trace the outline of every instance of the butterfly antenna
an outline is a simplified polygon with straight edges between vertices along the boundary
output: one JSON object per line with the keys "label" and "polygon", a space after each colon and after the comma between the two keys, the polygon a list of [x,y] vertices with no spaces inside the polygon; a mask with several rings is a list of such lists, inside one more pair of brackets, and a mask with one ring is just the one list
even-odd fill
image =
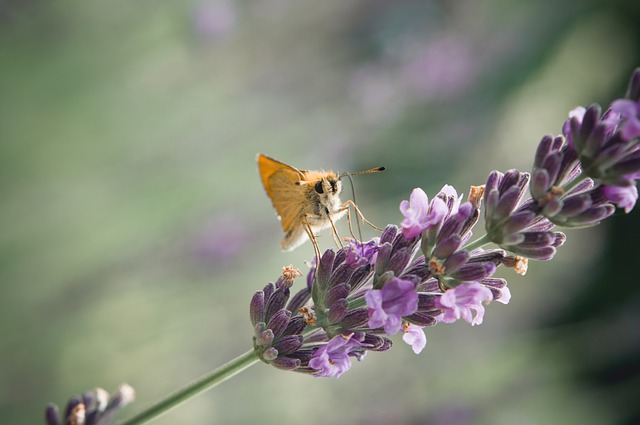
{"label": "butterfly antenna", "polygon": [[352,176],[357,175],[366,174],[384,171],[386,167],[382,166],[381,167],[377,167],[362,171],[351,173],[346,173],[346,172],[341,174],[340,177],[345,176]]}

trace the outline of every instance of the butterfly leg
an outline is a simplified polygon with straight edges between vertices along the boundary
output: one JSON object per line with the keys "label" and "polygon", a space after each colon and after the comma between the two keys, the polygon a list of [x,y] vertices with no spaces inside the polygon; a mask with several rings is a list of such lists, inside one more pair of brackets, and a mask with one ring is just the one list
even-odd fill
{"label": "butterfly leg", "polygon": [[[361,219],[367,224],[374,229],[379,231],[383,231],[385,229],[382,229],[376,226],[365,218],[363,214],[355,203],[351,200],[346,200],[342,205],[340,209],[341,210],[347,209],[348,213],[348,217],[350,217],[350,211],[349,207],[353,207],[356,212]],[[349,221],[349,225],[351,228],[351,224]]]}
{"label": "butterfly leg", "polygon": [[344,247],[341,241],[335,225],[333,220],[332,220],[330,216],[327,217],[331,225],[332,230],[332,234],[334,241],[339,249],[345,248]]}
{"label": "butterfly leg", "polygon": [[316,236],[315,235],[308,220],[306,215],[303,219],[303,227],[309,238],[314,248],[316,259],[316,269],[319,265],[321,256],[320,257],[320,252]]}
{"label": "butterfly leg", "polygon": [[[349,207],[344,207],[344,208],[347,212],[347,221],[350,235],[354,240],[358,240],[358,238],[354,233],[352,225],[351,211]],[[357,222],[359,234],[360,234],[360,239],[362,239],[360,227],[359,222]]]}

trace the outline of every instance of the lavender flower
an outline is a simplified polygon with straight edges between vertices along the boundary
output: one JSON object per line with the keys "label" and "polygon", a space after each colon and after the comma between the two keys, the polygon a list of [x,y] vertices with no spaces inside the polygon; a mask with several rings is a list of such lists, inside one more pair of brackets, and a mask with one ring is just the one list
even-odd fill
{"label": "lavender flower", "polygon": [[403,341],[412,347],[415,354],[419,354],[426,346],[427,341],[426,336],[423,330],[424,327],[415,325],[410,323],[405,323],[402,328],[404,333],[403,337]]}
{"label": "lavender flower", "polygon": [[[637,174],[640,170],[640,155],[638,143],[630,140],[624,136],[635,135],[635,116],[623,116],[611,109],[602,114],[599,105],[592,105],[586,109],[582,117],[578,113],[571,117],[565,127],[565,133],[571,142],[579,158],[583,173],[602,184],[614,186],[629,186],[636,183],[627,176]],[[625,113],[630,113],[628,106],[628,101],[613,103]]]}
{"label": "lavender flower", "polygon": [[309,367],[319,371],[315,376],[324,377],[339,377],[351,368],[351,362],[348,356],[362,351],[361,343],[353,338],[353,334],[348,335],[338,335],[333,338],[325,345],[315,351],[309,363]]}
{"label": "lavender flower", "polygon": [[276,367],[287,370],[298,368],[303,363],[300,358],[288,356],[301,348],[303,341],[301,333],[305,326],[305,319],[302,313],[292,318],[292,312],[285,307],[290,295],[289,289],[295,277],[301,275],[300,271],[288,266],[283,269],[283,274],[277,281],[275,285],[271,283],[265,286],[264,290],[256,292],[252,299],[250,306],[250,316],[255,332],[253,340],[254,349],[262,361],[272,364]]}
{"label": "lavender flower", "polygon": [[500,290],[500,296],[496,297],[494,294],[492,299],[503,304],[507,304],[510,302],[511,298],[511,293],[508,287],[507,286],[503,286]]}
{"label": "lavender flower", "polygon": [[441,290],[459,285],[466,282],[481,281],[490,277],[495,271],[505,254],[504,250],[486,250],[478,249],[470,252],[463,247],[472,235],[471,230],[478,220],[479,216],[479,205],[482,191],[476,190],[467,202],[460,204],[461,200],[454,188],[448,185],[443,190],[436,195],[436,199],[442,199],[446,206],[446,211],[442,220],[422,232],[421,247],[430,276],[436,279]]}
{"label": "lavender flower", "polygon": [[550,260],[555,254],[556,248],[564,243],[566,236],[562,233],[549,231],[555,226],[548,219],[536,213],[537,209],[532,200],[521,203],[524,194],[529,180],[529,175],[515,170],[510,170],[504,174],[497,171],[492,172],[488,177],[485,189],[485,225],[488,239],[506,250],[525,257],[540,260]]}
{"label": "lavender flower", "polygon": [[[594,186],[602,185],[600,192],[603,200],[612,202],[629,212],[635,205],[637,198],[637,191],[636,187],[640,170],[640,68],[637,68],[631,78],[626,99],[616,99],[602,115],[599,105],[593,105],[586,109],[581,107],[573,110],[563,127],[563,131],[571,147],[578,157],[583,174],[595,180]],[[588,211],[582,215],[593,213],[595,223],[613,213],[613,206],[603,203],[597,207],[600,212]],[[573,200],[573,208],[582,208],[589,203],[588,194],[581,193],[577,200]]]}
{"label": "lavender flower", "polygon": [[85,392],[82,396],[74,396],[69,399],[62,419],[59,415],[59,409],[55,404],[51,403],[47,406],[45,413],[45,418],[47,425],[64,425],[68,424],[83,425],[109,425],[114,423],[116,414],[134,400],[135,394],[133,388],[126,384],[122,384],[113,395],[109,396],[108,392],[100,387],[93,390]]}
{"label": "lavender flower", "polygon": [[368,264],[374,265],[376,261],[379,242],[379,238],[375,238],[370,241],[365,243],[362,243],[354,239],[349,239],[349,244],[346,248],[346,263],[353,268],[355,268]]}
{"label": "lavender flower", "polygon": [[[336,370],[319,367],[321,360],[333,361],[333,349],[338,350],[337,355],[362,357],[366,350],[385,351],[391,347],[391,341],[377,335],[367,326],[368,316],[366,307],[352,307],[352,303],[363,296],[362,286],[372,277],[377,245],[374,240],[363,244],[353,242],[348,246],[337,251],[327,250],[309,274],[308,284],[291,298],[289,292],[294,279],[302,274],[290,266],[284,268],[282,276],[273,284],[268,284],[263,291],[256,292],[250,306],[250,317],[255,329],[254,349],[261,360],[278,368],[323,376],[338,376],[346,370],[345,365],[350,364],[343,359]],[[351,335],[351,344],[345,345],[337,343],[346,335]]]}
{"label": "lavender flower", "polygon": [[441,221],[446,213],[446,206],[442,199],[435,197],[430,204],[426,194],[422,189],[417,188],[412,191],[409,201],[403,200],[400,205],[400,210],[405,217],[402,223],[403,234],[405,238],[410,239],[414,238],[433,225]]}
{"label": "lavender flower", "polygon": [[568,113],[569,119],[565,121],[562,128],[562,132],[567,141],[568,145],[575,151],[573,138],[571,130],[571,123],[574,119],[581,123],[586,112],[586,108],[580,106],[573,109]]}
{"label": "lavender flower", "polygon": [[[415,254],[417,248],[418,238],[406,238],[403,231],[399,232],[397,227],[393,225],[388,225],[381,234],[379,247],[375,267],[375,273],[373,285],[374,289],[381,289],[384,280],[380,280],[386,273],[390,276],[395,276],[402,277],[411,260]],[[422,276],[423,279],[429,276]]]}
{"label": "lavender flower", "polygon": [[539,144],[534,161],[532,174],[531,195],[536,202],[538,208],[530,207],[532,213],[538,212],[546,217],[552,223],[566,227],[583,227],[596,225],[614,213],[615,209],[602,194],[592,179],[586,178],[577,184],[576,179],[580,176],[581,170],[576,151],[566,144],[562,136],[556,137],[544,136]]}
{"label": "lavender flower", "polygon": [[422,239],[421,249],[427,258],[440,251],[446,251],[445,256],[451,254],[456,250],[471,237],[471,229],[478,219],[477,211],[478,205],[467,202],[461,205],[461,197],[452,186],[447,185],[435,196],[434,201],[440,199],[444,205],[440,212],[440,219],[436,221],[426,229]]}
{"label": "lavender flower", "polygon": [[[443,310],[442,314],[438,316],[438,320],[445,323],[453,323],[461,318],[473,325],[482,324],[485,310],[482,302],[488,303],[493,299],[493,295],[489,289],[483,285],[475,283],[468,283],[446,291],[443,295],[436,300],[436,304]],[[473,316],[472,311],[477,313]]]}
{"label": "lavender flower", "polygon": [[369,320],[368,324],[372,329],[383,327],[386,335],[393,335],[400,331],[402,327],[402,317],[415,313],[418,307],[418,295],[416,291],[414,282],[397,278],[393,278],[387,282],[381,290],[370,289],[364,296],[368,307]]}
{"label": "lavender flower", "polygon": [[638,192],[637,188],[634,184],[633,186],[620,187],[614,186],[603,186],[603,194],[606,199],[612,202],[621,208],[623,208],[626,213],[628,213],[634,208],[638,198]]}
{"label": "lavender flower", "polygon": [[625,99],[619,99],[611,103],[611,111],[612,111],[620,115],[622,122],[620,126],[621,135],[623,140],[630,141],[640,136],[640,104],[636,101]]}
{"label": "lavender flower", "polygon": [[626,98],[640,103],[640,67],[635,69],[630,78],[628,86],[628,89],[626,93]]}
{"label": "lavender flower", "polygon": [[408,322],[423,327],[436,325],[436,317],[441,311],[435,306],[434,299],[441,290],[437,280],[433,277],[423,255],[411,261],[416,252],[417,239],[407,240],[395,225],[390,225],[385,228],[380,238],[381,245],[373,281],[373,289],[380,289],[395,276],[415,283],[418,294],[418,309],[412,314],[402,318]]}

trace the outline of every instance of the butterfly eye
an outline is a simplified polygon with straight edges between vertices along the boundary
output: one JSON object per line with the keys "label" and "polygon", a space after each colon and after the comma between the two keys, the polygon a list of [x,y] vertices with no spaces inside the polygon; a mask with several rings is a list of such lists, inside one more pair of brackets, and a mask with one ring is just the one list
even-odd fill
{"label": "butterfly eye", "polygon": [[321,194],[324,192],[322,182],[322,180],[321,180],[317,182],[314,187],[316,192],[319,194]]}

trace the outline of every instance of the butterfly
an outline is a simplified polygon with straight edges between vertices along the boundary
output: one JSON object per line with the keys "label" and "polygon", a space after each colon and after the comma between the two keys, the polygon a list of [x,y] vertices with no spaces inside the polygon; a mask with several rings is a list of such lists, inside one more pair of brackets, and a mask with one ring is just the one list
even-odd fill
{"label": "butterfly", "polygon": [[339,197],[342,190],[342,177],[383,171],[385,167],[379,167],[355,173],[346,173],[338,174],[332,171],[317,171],[301,170],[259,153],[257,158],[259,173],[264,187],[277,213],[285,235],[281,242],[281,246],[284,251],[291,251],[309,239],[313,243],[316,254],[320,254],[315,234],[319,231],[326,228],[332,228],[334,238],[340,246],[335,223],[346,215],[349,216],[349,209],[352,205],[360,217],[370,226],[377,228],[365,219],[355,203],[351,199],[342,204]]}

